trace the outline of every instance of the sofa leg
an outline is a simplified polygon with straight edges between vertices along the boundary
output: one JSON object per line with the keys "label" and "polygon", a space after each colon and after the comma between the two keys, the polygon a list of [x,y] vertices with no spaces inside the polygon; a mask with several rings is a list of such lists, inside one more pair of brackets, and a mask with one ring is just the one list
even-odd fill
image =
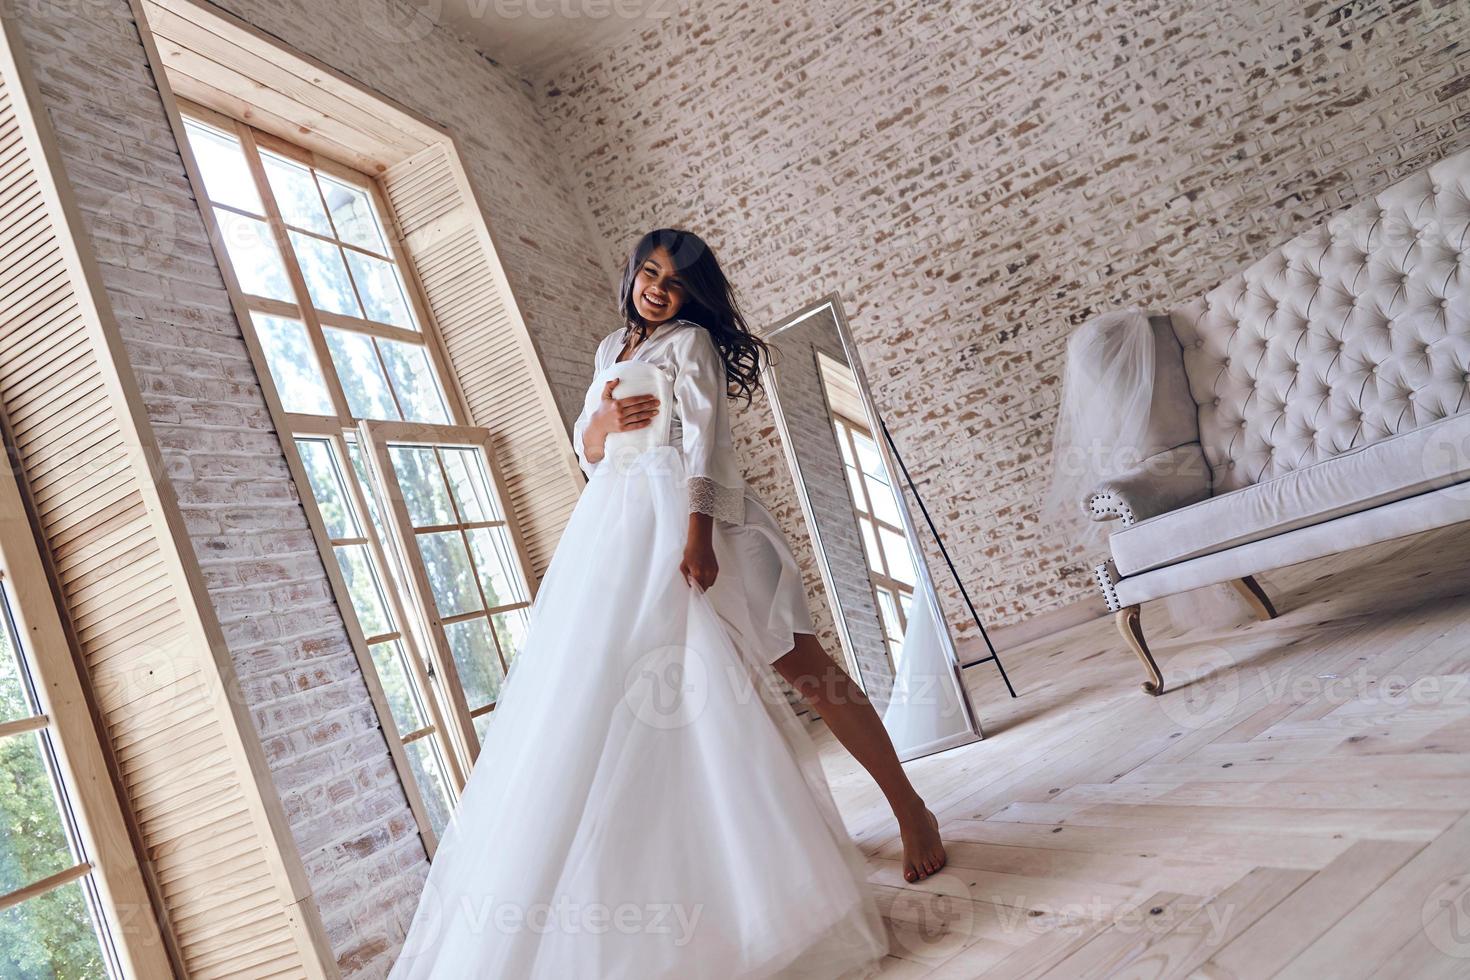
{"label": "sofa leg", "polygon": [[1264,621],[1276,618],[1278,614],[1270,599],[1256,580],[1251,575],[1234,580],[1230,583],[1250,607],[1254,616],[1259,620]]}
{"label": "sofa leg", "polygon": [[1141,610],[1139,605],[1133,605],[1117,611],[1115,619],[1118,629],[1140,660],[1151,679],[1143,684],[1143,691],[1156,697],[1164,692],[1163,676],[1148,648],[1141,626]]}

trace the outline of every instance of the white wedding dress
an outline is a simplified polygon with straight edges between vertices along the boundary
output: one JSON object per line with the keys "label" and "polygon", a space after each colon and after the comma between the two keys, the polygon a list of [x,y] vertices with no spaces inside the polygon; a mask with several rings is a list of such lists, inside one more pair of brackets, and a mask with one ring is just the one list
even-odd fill
{"label": "white wedding dress", "polygon": [[[725,412],[723,367],[706,331],[682,321],[660,327],[625,363],[615,363],[617,345],[604,341],[575,445],[609,378],[621,379],[614,396],[656,391],[664,411],[645,429],[609,435],[603,460],[583,467],[590,475],[536,596],[525,644],[511,668],[476,765],[438,849],[392,978],[723,980],[727,978],[831,978],[869,975],[888,948],[884,928],[866,879],[867,863],[846,833],[810,740],[774,680],[769,662],[792,647],[791,632],[811,629],[794,563],[774,522],[740,480]],[[707,594],[686,583],[679,572],[691,508],[716,515],[717,582]]]}

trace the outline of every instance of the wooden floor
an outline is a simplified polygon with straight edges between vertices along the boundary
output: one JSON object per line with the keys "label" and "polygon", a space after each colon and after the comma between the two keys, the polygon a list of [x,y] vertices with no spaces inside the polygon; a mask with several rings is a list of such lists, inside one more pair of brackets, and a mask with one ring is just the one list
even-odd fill
{"label": "wooden floor", "polygon": [[829,777],[849,828],[873,861],[872,880],[892,930],[884,977],[1196,977],[1407,978],[1470,977],[1470,551],[1470,525],[1390,543],[1259,577],[1282,613],[1277,620],[1172,631],[1153,603],[1144,608],[1145,625],[1172,691],[1155,700],[1139,690],[1143,674],[1106,617],[1004,654],[1021,699],[1012,702],[986,665],[967,672],[987,740],[907,765],[911,776],[940,818],[951,861],[945,873],[915,886],[902,882],[895,828],[871,783],[824,731],[819,738]]}

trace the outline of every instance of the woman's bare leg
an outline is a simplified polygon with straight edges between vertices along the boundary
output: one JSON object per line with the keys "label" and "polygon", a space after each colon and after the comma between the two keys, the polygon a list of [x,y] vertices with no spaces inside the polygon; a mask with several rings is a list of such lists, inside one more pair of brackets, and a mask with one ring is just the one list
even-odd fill
{"label": "woman's bare leg", "polygon": [[939,870],[947,862],[936,819],[910,783],[900,763],[891,740],[878,715],[857,683],[831,659],[814,635],[795,633],[795,648],[773,663],[776,669],[824,720],[837,739],[876,781],[898,820],[903,845],[906,880],[917,881]]}

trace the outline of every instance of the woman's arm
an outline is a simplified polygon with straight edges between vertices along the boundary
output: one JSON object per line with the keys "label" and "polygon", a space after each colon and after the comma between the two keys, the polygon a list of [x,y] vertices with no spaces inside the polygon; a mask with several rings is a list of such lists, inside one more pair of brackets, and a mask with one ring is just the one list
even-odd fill
{"label": "woman's arm", "polygon": [[674,393],[682,428],[682,447],[688,479],[689,505],[691,512],[699,512],[733,523],[744,523],[744,501],[745,485],[735,448],[729,419],[727,378],[723,360],[711,337],[702,327],[687,332],[674,383]]}
{"label": "woman's arm", "polygon": [[602,458],[600,450],[595,460],[588,455],[592,447],[588,445],[586,438],[593,410],[590,406],[584,405],[583,410],[574,424],[572,435],[573,448],[578,460],[580,467],[589,480],[594,474],[595,464]]}
{"label": "woman's arm", "polygon": [[682,570],[688,580],[708,590],[719,573],[711,539],[715,519],[738,523],[744,522],[744,482],[740,474],[729,422],[726,372],[723,360],[707,332],[700,328],[688,331],[687,348],[682,352],[673,387],[681,419],[683,453],[688,479],[689,528]]}
{"label": "woman's arm", "polygon": [[712,538],[714,518],[710,515],[691,511],[689,518],[686,546],[680,570],[688,582],[697,583],[701,589],[706,590],[712,586],[718,574],[718,565],[714,552]]}
{"label": "woman's arm", "polygon": [[606,436],[612,432],[636,430],[648,426],[658,412],[659,401],[656,395],[636,395],[618,399],[611,394],[620,381],[615,378],[605,384],[597,409],[589,413],[584,412],[586,421],[579,419],[574,431],[574,444],[585,462],[584,469],[591,477],[591,467],[604,458]]}

